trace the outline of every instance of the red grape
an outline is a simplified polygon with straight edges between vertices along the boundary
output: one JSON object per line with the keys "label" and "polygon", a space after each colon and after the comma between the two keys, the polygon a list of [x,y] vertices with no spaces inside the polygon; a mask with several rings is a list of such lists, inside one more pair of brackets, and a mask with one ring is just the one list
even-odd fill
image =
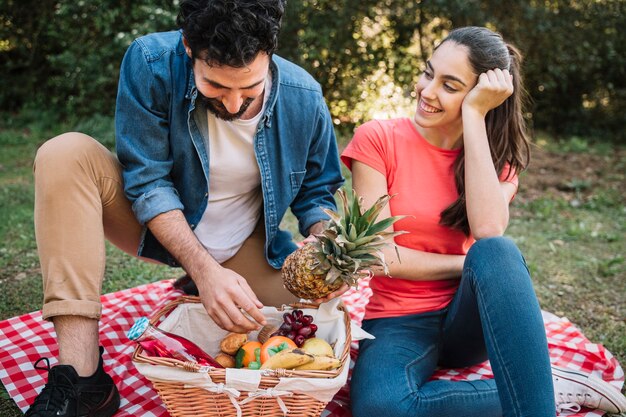
{"label": "red grape", "polygon": [[287,312],[283,314],[283,320],[286,324],[290,325],[295,321],[293,316],[289,313]]}
{"label": "red grape", "polygon": [[303,344],[305,340],[305,337],[302,335],[297,335],[294,340],[294,341],[298,347],[301,347]]}
{"label": "red grape", "polygon": [[309,326],[305,326],[298,330],[298,334],[304,336],[305,338],[309,336],[310,336],[311,333],[313,333],[311,327]]}

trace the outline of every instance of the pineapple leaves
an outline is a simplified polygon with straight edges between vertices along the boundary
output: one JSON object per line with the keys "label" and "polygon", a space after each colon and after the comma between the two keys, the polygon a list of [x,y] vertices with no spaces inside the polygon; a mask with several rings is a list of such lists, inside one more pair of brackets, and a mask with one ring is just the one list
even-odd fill
{"label": "pineapple leaves", "polygon": [[337,224],[341,223],[342,219],[342,216],[341,216],[337,213],[331,210],[325,208],[321,209],[330,217],[332,222]]}
{"label": "pineapple leaves", "polygon": [[330,218],[326,225],[326,229],[321,233],[316,235],[317,241],[315,246],[317,253],[314,257],[314,261],[307,264],[307,269],[325,273],[325,281],[327,285],[331,285],[339,279],[352,286],[356,286],[360,278],[371,276],[373,267],[381,267],[388,273],[382,248],[389,245],[395,246],[392,238],[406,232],[392,230],[392,224],[406,216],[394,216],[377,222],[377,218],[393,196],[387,195],[381,196],[373,205],[366,210],[362,208],[363,200],[355,192],[344,189],[340,189],[337,193],[340,207],[336,212],[328,209],[322,209]]}
{"label": "pineapple leaves", "polygon": [[342,275],[342,271],[337,268],[333,265],[326,276],[325,281],[325,282],[331,284],[329,283],[333,283]]}
{"label": "pineapple leaves", "polygon": [[407,216],[394,216],[383,220],[371,226],[367,232],[366,235],[372,235],[377,234],[385,230],[397,221]]}
{"label": "pineapple leaves", "polygon": [[381,197],[364,213],[362,217],[365,222],[369,225],[373,224],[384,207],[385,207],[392,196],[386,195]]}

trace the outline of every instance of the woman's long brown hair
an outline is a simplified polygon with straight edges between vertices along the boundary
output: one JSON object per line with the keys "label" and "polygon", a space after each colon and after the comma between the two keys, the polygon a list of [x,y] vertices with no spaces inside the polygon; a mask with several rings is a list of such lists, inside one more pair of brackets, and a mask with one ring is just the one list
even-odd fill
{"label": "woman's long brown hair", "polygon": [[[506,44],[499,34],[482,27],[464,27],[453,30],[441,43],[454,42],[467,48],[469,60],[476,75],[495,68],[508,69],[513,76],[514,92],[501,105],[487,113],[485,121],[488,140],[496,173],[500,176],[508,163],[510,167],[507,177],[521,173],[528,165],[530,157],[529,135],[523,113],[527,98],[520,70],[522,57],[520,53],[514,46]],[[462,149],[454,163],[454,172],[457,191],[459,195],[458,199],[441,212],[441,224],[457,229],[469,236],[471,232],[467,216],[465,194],[465,161],[464,152]]]}

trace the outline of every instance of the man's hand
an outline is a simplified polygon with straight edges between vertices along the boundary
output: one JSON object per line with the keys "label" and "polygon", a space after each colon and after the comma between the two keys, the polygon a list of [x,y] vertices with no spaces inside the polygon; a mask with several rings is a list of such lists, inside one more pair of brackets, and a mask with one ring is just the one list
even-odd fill
{"label": "man's hand", "polygon": [[318,241],[315,235],[320,234],[325,230],[324,224],[325,223],[321,221],[312,225],[309,229],[309,235],[304,239],[300,242],[304,245]]}
{"label": "man's hand", "polygon": [[200,298],[208,314],[219,327],[232,332],[245,333],[255,330],[266,324],[266,320],[260,309],[264,306],[258,299],[244,278],[230,269],[219,267],[194,280],[198,288]]}
{"label": "man's hand", "polygon": [[344,283],[339,289],[331,293],[325,297],[314,300],[312,301],[316,304],[320,304],[331,300],[340,296],[346,292],[351,288],[348,284]]}
{"label": "man's hand", "polygon": [[325,230],[325,225],[323,221],[319,221],[311,226],[308,231],[310,235],[306,238],[309,239],[314,239],[313,235],[320,234]]}
{"label": "man's hand", "polygon": [[[194,234],[180,210],[174,210],[159,215],[148,222],[148,226],[155,236],[172,255],[176,258],[191,277],[198,288],[200,298],[207,312],[217,325],[226,330],[234,332],[243,333],[258,329],[266,323],[265,318],[259,309],[264,307],[243,277],[231,270],[223,268],[213,259]],[[249,315],[245,315],[242,310]]]}

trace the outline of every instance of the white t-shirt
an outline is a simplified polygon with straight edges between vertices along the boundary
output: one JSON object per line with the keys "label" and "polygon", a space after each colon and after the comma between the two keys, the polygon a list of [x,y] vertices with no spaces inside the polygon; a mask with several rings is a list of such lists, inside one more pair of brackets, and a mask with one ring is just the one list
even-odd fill
{"label": "white t-shirt", "polygon": [[205,136],[205,143],[209,156],[209,200],[205,211],[194,232],[202,244],[220,264],[235,255],[253,231],[262,214],[261,209],[263,201],[260,172],[254,151],[254,139],[258,124],[264,112],[271,87],[271,80],[268,74],[262,108],[253,119],[225,121],[216,117],[213,113],[207,110],[208,140]]}

